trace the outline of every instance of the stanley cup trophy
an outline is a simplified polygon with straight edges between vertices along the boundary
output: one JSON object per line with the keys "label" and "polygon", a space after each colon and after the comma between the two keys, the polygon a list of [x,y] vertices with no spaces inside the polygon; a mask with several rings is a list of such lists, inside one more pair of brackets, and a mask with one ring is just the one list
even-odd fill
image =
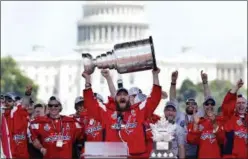
{"label": "stanley cup trophy", "polygon": [[82,54],[84,67],[84,71],[88,73],[89,74],[93,73],[95,68],[104,69],[108,68],[109,69],[116,69],[118,73],[122,74],[127,73],[140,71],[152,69],[157,69],[156,62],[154,48],[152,37],[151,36],[147,39],[146,39],[134,41],[129,42],[121,43],[114,45],[114,49],[113,50],[106,53],[107,54],[102,54],[98,56],[94,59],[93,58],[90,54],[86,53],[87,54]]}
{"label": "stanley cup trophy", "polygon": [[174,135],[176,130],[176,124],[172,124],[167,121],[163,116],[156,124],[150,124],[151,130],[152,130],[153,140],[153,150],[151,154],[150,158],[176,158],[178,157],[174,155],[172,151],[172,140],[174,139]]}

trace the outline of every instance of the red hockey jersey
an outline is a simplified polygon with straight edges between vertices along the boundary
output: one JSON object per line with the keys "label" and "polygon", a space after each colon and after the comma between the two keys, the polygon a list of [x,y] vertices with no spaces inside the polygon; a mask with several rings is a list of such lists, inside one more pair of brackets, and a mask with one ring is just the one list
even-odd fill
{"label": "red hockey jersey", "polygon": [[111,98],[109,98],[109,103],[105,104],[98,103],[94,96],[92,89],[84,90],[84,105],[88,112],[88,114],[98,121],[102,121],[105,126],[106,134],[105,141],[114,142],[127,142],[130,154],[142,154],[146,152],[145,136],[144,132],[143,123],[150,117],[151,117],[154,111],[157,107],[161,99],[161,86],[154,85],[150,96],[144,102],[138,103],[130,107],[130,109],[126,111],[122,112],[123,120],[124,125],[125,123],[125,128],[119,131],[119,125],[117,121],[117,114],[116,105],[115,101]]}
{"label": "red hockey jersey", "polygon": [[[46,116],[44,117],[39,117],[31,121],[30,132],[31,130],[31,139],[33,140],[37,139],[42,143],[43,147],[47,149],[47,154],[43,157],[48,158],[72,158],[72,145],[76,139],[82,139],[83,129],[81,126],[75,119],[71,117],[63,116],[62,115],[60,119],[52,119]],[[62,140],[62,145],[61,147],[56,145],[58,140]]]}
{"label": "red hockey jersey", "polygon": [[8,128],[9,135],[10,147],[13,159],[14,158],[27,158],[29,157],[27,143],[28,142],[27,137],[28,118],[28,114],[26,110],[20,105],[13,107],[13,109],[9,110],[5,110],[5,112],[3,114],[4,118],[5,117]]}
{"label": "red hockey jersey", "polygon": [[221,117],[216,117],[216,121],[219,128],[215,133],[214,131],[212,123],[210,120],[211,119],[201,118],[198,125],[198,130],[194,131],[193,128],[193,123],[190,123],[188,126],[187,142],[191,144],[199,145],[198,159],[199,158],[221,158],[221,153],[220,149],[219,144],[223,143],[224,139],[224,133],[223,122],[223,118]]}
{"label": "red hockey jersey", "polygon": [[223,158],[248,158],[248,152],[247,148],[248,144],[248,138],[247,125],[243,123],[248,123],[248,118],[247,114],[244,119],[242,119],[246,121],[243,121],[235,111],[237,96],[236,94],[231,94],[233,93],[228,92],[224,99],[222,106],[223,115],[225,118],[226,122],[224,127],[225,129],[225,136],[226,134],[224,145],[224,151],[223,149],[224,154]]}

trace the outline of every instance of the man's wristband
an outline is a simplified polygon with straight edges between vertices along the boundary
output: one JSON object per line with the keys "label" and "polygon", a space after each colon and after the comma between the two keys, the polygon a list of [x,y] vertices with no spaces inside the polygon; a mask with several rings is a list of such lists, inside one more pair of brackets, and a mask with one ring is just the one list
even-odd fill
{"label": "man's wristband", "polygon": [[171,82],[171,85],[176,85],[176,82]]}
{"label": "man's wristband", "polygon": [[203,81],[203,84],[208,84],[208,81]]}
{"label": "man's wristband", "polygon": [[86,83],[85,86],[85,88],[90,88],[91,87],[91,83]]}

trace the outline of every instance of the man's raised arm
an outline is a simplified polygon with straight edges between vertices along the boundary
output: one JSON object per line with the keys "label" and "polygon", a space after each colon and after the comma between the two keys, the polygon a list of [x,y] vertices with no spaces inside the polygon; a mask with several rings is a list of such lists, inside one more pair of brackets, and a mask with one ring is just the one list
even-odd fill
{"label": "man's raised arm", "polygon": [[104,78],[108,81],[107,82],[112,99],[113,98],[115,97],[116,93],[116,89],[113,82],[112,77],[111,78],[109,70],[105,69],[103,69],[102,71],[101,69],[101,73],[103,77],[106,77]]}
{"label": "man's raised arm", "polygon": [[158,74],[160,73],[160,69],[158,68],[157,70],[153,70],[152,72],[153,76],[153,86],[152,91],[150,95],[150,97],[149,97],[139,105],[139,108],[144,110],[144,115],[145,119],[149,118],[153,113],[159,104],[161,99],[162,94],[162,90],[160,85],[159,83],[159,79]]}
{"label": "man's raised arm", "polygon": [[104,104],[99,103],[95,97],[91,87],[91,76],[85,72],[81,75],[85,78],[85,89],[83,91],[84,102],[84,106],[87,110],[89,116],[94,118],[95,119],[99,121],[101,121],[102,117],[102,112],[107,110]]}
{"label": "man's raised arm", "polygon": [[203,69],[201,72],[201,77],[203,85],[204,94],[204,98],[206,98],[210,96],[211,96],[210,87],[209,89],[208,80],[208,75],[207,74],[203,72]]}
{"label": "man's raised arm", "polygon": [[241,78],[240,80],[238,80],[236,85],[227,93],[224,99],[221,107],[223,114],[223,116],[228,118],[232,116],[234,114],[236,103],[237,97],[237,93],[239,89],[243,86],[243,82]]}
{"label": "man's raised arm", "polygon": [[172,71],[171,78],[171,82],[170,89],[169,100],[171,101],[175,101],[176,99],[176,84],[178,76],[178,71],[174,71],[173,73]]}

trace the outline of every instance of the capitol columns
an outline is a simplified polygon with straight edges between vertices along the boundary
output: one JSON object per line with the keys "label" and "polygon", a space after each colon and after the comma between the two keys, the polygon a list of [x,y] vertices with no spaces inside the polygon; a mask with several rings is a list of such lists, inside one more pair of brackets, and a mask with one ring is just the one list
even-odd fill
{"label": "capitol columns", "polygon": [[108,31],[106,32],[108,33],[107,38],[106,40],[109,41],[111,41],[111,25],[107,26]]}
{"label": "capitol columns", "polygon": [[217,68],[217,79],[220,80],[222,79],[222,72],[220,68]]}
{"label": "capitol columns", "polygon": [[114,25],[114,35],[112,40],[114,40],[114,41],[118,39],[118,36],[117,25]]}
{"label": "capitol columns", "polygon": [[100,29],[97,25],[95,28],[95,34],[96,38],[95,36],[95,42],[99,42],[100,38],[99,40],[100,33]]}
{"label": "capitol columns", "polygon": [[[129,28],[131,27],[127,26],[126,27],[126,36],[124,36],[128,39],[129,38],[129,34],[130,30]],[[125,40],[126,40],[126,39],[125,38]]]}
{"label": "capitol columns", "polygon": [[236,68],[231,68],[230,71],[230,79],[231,83],[235,83],[235,80],[234,77],[235,79],[234,74],[234,69]]}
{"label": "capitol columns", "polygon": [[93,27],[89,27],[90,31],[90,43],[94,42],[93,41],[93,34],[94,34],[93,30],[94,28]]}
{"label": "capitol columns", "polygon": [[123,39],[124,35],[123,37],[124,31],[123,26],[120,26],[120,39]]}
{"label": "capitol columns", "polygon": [[131,28],[131,38],[134,39],[135,37],[135,27],[133,25]]}
{"label": "capitol columns", "polygon": [[228,80],[229,76],[228,78],[228,69],[224,69],[224,80]]}
{"label": "capitol columns", "polygon": [[106,38],[105,37],[105,30],[104,26],[101,26],[101,39],[99,39],[103,42],[105,42]]}

